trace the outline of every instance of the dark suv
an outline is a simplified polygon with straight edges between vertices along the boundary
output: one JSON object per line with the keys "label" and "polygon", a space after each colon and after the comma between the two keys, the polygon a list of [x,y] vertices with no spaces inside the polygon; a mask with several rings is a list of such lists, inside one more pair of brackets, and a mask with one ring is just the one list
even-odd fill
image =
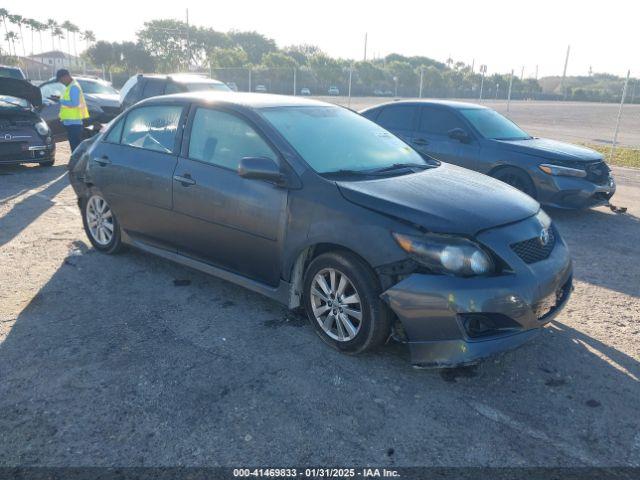
{"label": "dark suv", "polygon": [[151,97],[177,93],[201,91],[222,91],[230,92],[234,91],[222,82],[202,75],[192,74],[171,74],[163,75],[155,74],[151,75],[143,74],[138,74],[130,78],[123,86],[120,93],[120,99],[124,110],[143,99]]}

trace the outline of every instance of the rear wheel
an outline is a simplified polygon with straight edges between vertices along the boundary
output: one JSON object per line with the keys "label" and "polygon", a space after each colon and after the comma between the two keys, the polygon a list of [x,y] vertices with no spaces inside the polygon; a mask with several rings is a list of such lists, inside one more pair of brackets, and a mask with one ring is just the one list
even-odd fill
{"label": "rear wheel", "polygon": [[525,193],[533,198],[536,198],[536,189],[529,175],[524,171],[518,168],[512,167],[505,167],[499,169],[493,174],[494,178],[504,182]]}
{"label": "rear wheel", "polygon": [[305,274],[304,283],[304,305],[309,320],[321,339],[333,347],[346,353],[357,354],[370,350],[382,344],[389,336],[391,317],[387,308],[379,297],[381,290],[374,271],[355,255],[345,252],[322,254],[312,261]]}
{"label": "rear wheel", "polygon": [[81,208],[84,228],[87,235],[92,244],[96,249],[109,254],[116,253],[122,249],[121,237],[119,224],[116,217],[108,203],[97,190],[91,189],[88,195],[82,202]]}

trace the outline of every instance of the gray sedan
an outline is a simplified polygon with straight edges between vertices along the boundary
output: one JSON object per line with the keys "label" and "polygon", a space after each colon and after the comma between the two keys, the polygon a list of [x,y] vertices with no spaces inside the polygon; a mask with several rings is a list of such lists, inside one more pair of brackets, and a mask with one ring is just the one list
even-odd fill
{"label": "gray sedan", "polygon": [[532,137],[511,121],[493,110],[476,104],[448,101],[427,100],[395,102],[374,107],[360,113],[399,136],[420,152],[438,159],[486,174],[505,182],[521,190],[545,205],[562,208],[584,208],[607,204],[615,192],[615,183],[609,168],[599,153],[587,148],[552,140]]}
{"label": "gray sedan", "polygon": [[566,303],[572,288],[572,266],[567,247],[550,219],[532,198],[490,177],[425,158],[380,126],[344,108],[303,98],[255,94],[192,93],[157,97],[138,103],[116,119],[104,133],[84,142],[72,155],[69,178],[77,195],[86,233],[96,250],[114,254],[127,244],[162,257],[207,272],[263,294],[292,308],[303,307],[310,323],[324,342],[345,353],[356,354],[378,347],[393,337],[409,346],[415,366],[452,366],[474,362],[491,354],[518,346],[535,336]]}

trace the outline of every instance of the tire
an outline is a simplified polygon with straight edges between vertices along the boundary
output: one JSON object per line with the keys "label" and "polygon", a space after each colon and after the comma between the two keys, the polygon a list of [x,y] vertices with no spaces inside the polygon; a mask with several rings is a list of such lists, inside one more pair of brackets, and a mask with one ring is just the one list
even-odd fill
{"label": "tire", "polygon": [[[359,354],[376,348],[386,341],[390,333],[391,315],[387,307],[379,297],[381,289],[375,274],[369,266],[357,256],[347,252],[329,252],[321,255],[314,259],[306,270],[303,285],[303,303],[308,318],[317,333],[323,341],[338,350],[348,354]],[[338,293],[341,287],[342,293],[336,306],[333,294]],[[334,272],[333,289],[331,283],[332,271]],[[320,277],[325,279],[323,287]],[[346,279],[343,284],[341,278]]]}
{"label": "tire", "polygon": [[535,199],[537,195],[535,186],[529,175],[524,171],[515,167],[505,167],[497,170],[493,173],[493,177],[510,185]]}
{"label": "tire", "polygon": [[81,201],[81,211],[84,229],[87,236],[95,249],[108,254],[113,254],[117,253],[123,249],[123,244],[121,240],[120,226],[115,215],[106,201],[97,189],[92,188],[88,190],[87,194]]}
{"label": "tire", "polygon": [[55,159],[53,158],[51,159],[43,162],[39,162],[39,165],[43,167],[50,167],[54,165],[55,161]]}

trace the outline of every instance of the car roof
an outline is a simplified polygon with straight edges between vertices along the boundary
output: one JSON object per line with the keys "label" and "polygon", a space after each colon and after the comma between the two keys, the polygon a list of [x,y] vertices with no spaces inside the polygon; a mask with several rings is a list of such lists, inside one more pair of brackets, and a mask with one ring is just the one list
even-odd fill
{"label": "car roof", "polygon": [[[93,76],[73,75],[73,80],[80,80],[84,81],[100,83],[108,85],[111,85],[111,83],[101,78]],[[55,77],[50,77],[50,78],[41,84],[55,83],[59,83]]]}
{"label": "car roof", "polygon": [[167,101],[171,99],[202,103],[212,102],[229,105],[234,105],[254,109],[288,106],[333,106],[340,109],[342,107],[329,103],[302,97],[272,94],[252,93],[244,93],[205,91],[201,92],[191,92],[166,95],[159,97],[153,97],[144,101],[145,104]]}
{"label": "car roof", "polygon": [[413,100],[401,100],[389,102],[373,106],[363,110],[364,111],[391,105],[425,105],[442,106],[454,109],[486,109],[487,107],[474,103],[448,100],[426,99],[415,99]]}
{"label": "car roof", "polygon": [[140,74],[139,77],[150,78],[166,79],[170,79],[177,83],[211,83],[220,84],[224,83],[216,79],[209,78],[205,74],[183,73],[175,73],[171,74]]}

